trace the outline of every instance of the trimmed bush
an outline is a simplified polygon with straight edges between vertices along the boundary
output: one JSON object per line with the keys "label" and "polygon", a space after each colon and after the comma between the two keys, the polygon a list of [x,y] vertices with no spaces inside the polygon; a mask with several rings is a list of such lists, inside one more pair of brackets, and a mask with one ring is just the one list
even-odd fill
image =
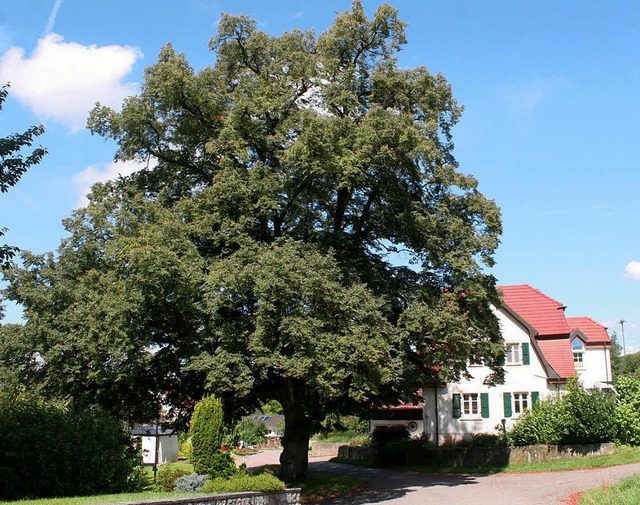
{"label": "trimmed bush", "polygon": [[232,477],[228,479],[216,478],[206,483],[202,489],[202,492],[215,494],[220,493],[228,493],[248,491],[254,491],[268,493],[273,493],[281,491],[285,489],[285,484],[275,476],[268,474],[262,474],[258,475],[240,475]]}
{"label": "trimmed bush", "polygon": [[170,492],[175,490],[176,484],[176,480],[180,477],[188,475],[191,473],[181,468],[174,468],[166,466],[161,466],[158,471],[156,478],[156,485],[160,490]]}
{"label": "trimmed bush", "polygon": [[196,404],[191,421],[192,461],[195,473],[208,475],[212,478],[221,477],[227,477],[236,473],[236,468],[230,451],[220,451],[224,435],[224,425],[222,401],[214,396],[209,396],[204,398]]}
{"label": "trimmed bush", "polygon": [[177,479],[175,483],[175,492],[201,492],[204,485],[210,480],[208,475],[202,475],[195,473],[193,473],[188,475],[182,476]]}
{"label": "trimmed bush", "polygon": [[122,428],[120,423],[103,412],[97,410],[77,411],[39,399],[23,398],[13,402],[1,402],[0,407],[0,500],[43,497],[75,496],[133,491],[142,484],[141,458],[133,443],[132,439]]}

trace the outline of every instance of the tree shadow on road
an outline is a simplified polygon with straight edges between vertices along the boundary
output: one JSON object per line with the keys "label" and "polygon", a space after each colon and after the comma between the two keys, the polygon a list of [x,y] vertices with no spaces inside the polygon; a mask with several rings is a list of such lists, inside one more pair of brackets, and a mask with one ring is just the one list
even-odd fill
{"label": "tree shadow on road", "polygon": [[454,487],[464,485],[477,484],[477,476],[468,474],[421,474],[395,471],[391,470],[365,467],[329,462],[319,462],[308,465],[312,470],[351,476],[364,481],[369,487],[343,496],[326,499],[318,503],[325,505],[359,505],[380,503],[390,500],[397,499],[412,493],[415,488],[422,488],[436,486]]}

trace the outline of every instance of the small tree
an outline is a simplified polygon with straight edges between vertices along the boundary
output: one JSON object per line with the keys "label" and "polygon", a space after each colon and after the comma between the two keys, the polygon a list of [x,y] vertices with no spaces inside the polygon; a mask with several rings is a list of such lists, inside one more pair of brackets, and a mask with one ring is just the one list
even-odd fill
{"label": "small tree", "polygon": [[207,396],[196,404],[191,422],[191,437],[193,446],[192,461],[195,472],[199,474],[207,474],[213,477],[227,476],[233,473],[234,465],[230,453],[220,450],[224,434],[224,425],[222,401],[214,396]]}

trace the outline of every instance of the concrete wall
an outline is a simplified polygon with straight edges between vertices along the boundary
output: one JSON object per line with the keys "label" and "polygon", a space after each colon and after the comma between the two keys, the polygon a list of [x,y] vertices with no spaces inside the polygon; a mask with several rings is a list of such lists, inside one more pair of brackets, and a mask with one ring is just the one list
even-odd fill
{"label": "concrete wall", "polygon": [[[413,448],[407,448],[405,455],[405,459],[401,464],[414,465],[439,466],[455,466],[504,465],[573,459],[597,455],[609,455],[614,453],[615,444],[611,443],[588,444],[560,446],[546,445],[541,445],[521,447],[475,448],[435,448],[431,449]],[[339,457],[359,461],[368,464],[375,462],[384,467],[384,461],[377,460],[378,450],[374,448],[358,448],[343,446],[339,450]]]}
{"label": "concrete wall", "polygon": [[202,495],[191,497],[154,500],[148,500],[136,502],[126,502],[120,505],[300,505],[300,488],[293,489],[287,489],[278,493],[266,494],[254,492],[230,493],[215,495]]}

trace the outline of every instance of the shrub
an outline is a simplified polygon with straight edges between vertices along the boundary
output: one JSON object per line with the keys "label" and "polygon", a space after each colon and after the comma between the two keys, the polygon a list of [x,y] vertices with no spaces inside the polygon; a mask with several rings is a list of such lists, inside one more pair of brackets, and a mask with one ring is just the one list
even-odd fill
{"label": "shrub", "polygon": [[625,444],[634,445],[640,445],[640,417],[637,412],[640,412],[640,381],[634,377],[622,377],[615,383],[616,390],[619,395],[619,403],[616,414],[618,426],[618,436],[620,441]]}
{"label": "shrub", "polygon": [[180,477],[191,474],[189,472],[181,468],[175,468],[167,466],[163,466],[159,468],[157,475],[156,482],[157,486],[160,490],[170,492],[175,490],[176,484],[176,480]]}
{"label": "shrub", "polygon": [[201,490],[206,493],[227,493],[247,491],[253,491],[269,493],[273,493],[281,491],[285,489],[285,484],[275,476],[268,474],[262,474],[258,475],[240,475],[232,477],[228,479],[216,478],[206,483]]}
{"label": "shrub", "polygon": [[372,434],[372,440],[375,445],[382,446],[390,443],[399,442],[405,440],[409,440],[410,435],[405,426],[380,426],[375,429]]}
{"label": "shrub", "polygon": [[234,429],[234,441],[238,442],[243,441],[245,445],[251,446],[255,446],[266,441],[266,434],[268,431],[267,425],[262,421],[258,421],[251,418],[245,418],[238,423]]}
{"label": "shrub", "polygon": [[609,442],[616,439],[618,431],[616,420],[616,399],[613,395],[598,389],[585,391],[574,377],[565,386],[564,394],[538,402],[531,411],[526,412],[508,434],[509,441],[515,446],[539,444],[579,444]]}
{"label": "shrub", "polygon": [[226,476],[231,468],[235,468],[230,454],[220,451],[224,434],[223,414],[222,403],[220,399],[213,396],[209,396],[204,398],[196,404],[191,421],[192,459],[195,473],[202,474],[207,474],[213,477]]}
{"label": "shrub", "polygon": [[470,442],[470,447],[498,447],[503,446],[506,444],[503,436],[494,434],[484,433],[477,433],[472,435]]}
{"label": "shrub", "polygon": [[62,405],[33,398],[21,398],[16,401],[1,403],[0,408],[0,474],[2,482],[0,486],[0,499],[16,499],[30,497],[74,496],[131,491],[139,487],[142,482],[140,453],[136,449],[130,436],[122,428],[119,422],[103,412],[95,409],[82,411],[69,409]]}
{"label": "shrub", "polygon": [[175,482],[175,492],[201,492],[205,484],[210,480],[208,475],[203,475],[195,473],[185,475],[177,478]]}

